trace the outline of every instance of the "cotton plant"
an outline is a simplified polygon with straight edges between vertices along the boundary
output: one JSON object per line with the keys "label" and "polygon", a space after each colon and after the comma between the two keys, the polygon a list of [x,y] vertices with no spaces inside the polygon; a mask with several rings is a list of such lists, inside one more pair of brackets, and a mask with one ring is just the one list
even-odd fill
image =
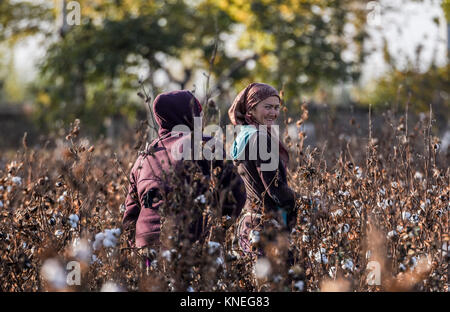
{"label": "cotton plant", "polygon": [[79,219],[78,215],[74,214],[71,214],[69,217],[69,224],[70,224],[72,228],[76,228],[78,224],[79,220]]}
{"label": "cotton plant", "polygon": [[95,239],[93,245],[93,249],[95,250],[99,250],[102,246],[106,248],[115,248],[118,242],[118,239],[121,233],[121,231],[118,227],[113,229],[106,229],[105,231],[98,233],[95,235]]}
{"label": "cotton plant", "polygon": [[50,258],[45,260],[42,266],[40,271],[42,278],[50,284],[54,288],[59,289],[63,289],[67,286],[66,273],[61,263],[56,258]]}

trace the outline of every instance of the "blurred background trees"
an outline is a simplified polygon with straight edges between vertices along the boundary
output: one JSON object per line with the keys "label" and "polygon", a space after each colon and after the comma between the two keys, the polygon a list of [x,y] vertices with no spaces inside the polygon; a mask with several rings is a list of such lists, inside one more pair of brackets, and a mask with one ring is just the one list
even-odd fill
{"label": "blurred background trees", "polygon": [[[401,68],[397,67],[398,57],[389,51],[386,41],[383,50],[384,61],[390,67],[385,74],[368,85],[361,92],[361,102],[367,105],[370,103],[379,109],[393,108],[395,110],[404,109],[407,102],[410,110],[416,112],[424,112],[429,110],[431,106],[435,116],[444,124],[450,119],[450,61],[444,65],[440,65],[436,57],[437,51],[434,50],[429,67],[424,70],[422,65],[423,61],[421,57],[424,48],[424,44],[420,44],[416,47],[415,54],[415,58],[407,59],[407,64]],[[450,42],[448,38],[450,34],[450,1],[444,0],[441,4],[445,18],[440,19],[436,16],[433,20],[437,28],[442,23],[446,23],[447,32],[447,49],[450,51]],[[449,59],[450,53],[447,53],[447,60]]]}
{"label": "blurred background trees", "polygon": [[[387,74],[371,84],[372,89],[368,92],[358,84],[366,54],[364,44],[367,37],[367,2],[355,0],[302,0],[191,0],[77,0],[80,8],[80,25],[71,25],[66,21],[71,12],[68,0],[39,1],[7,1],[0,2],[0,102],[11,101],[13,94],[32,103],[34,118],[43,130],[57,129],[78,117],[94,133],[105,133],[106,121],[119,116],[134,121],[139,113],[146,112],[142,101],[136,94],[142,82],[154,96],[158,92],[182,88],[194,90],[199,98],[213,97],[222,116],[226,118],[226,110],[236,93],[251,81],[262,81],[283,89],[290,114],[298,114],[303,100],[307,97],[317,102],[328,102],[327,97],[314,95],[326,93],[336,86],[352,85],[362,90],[356,100],[340,97],[336,100],[344,104],[385,106],[395,100],[404,104],[409,94],[415,99],[411,109],[428,110],[430,101],[444,113],[448,108],[448,67],[431,66],[426,72],[419,72],[410,67],[406,70],[399,70],[386,54],[386,61],[393,66]],[[31,36],[39,37],[40,43],[47,51],[38,64],[38,74],[26,88],[14,81],[11,66],[13,46],[22,39]],[[441,3],[448,15],[448,0]]]}

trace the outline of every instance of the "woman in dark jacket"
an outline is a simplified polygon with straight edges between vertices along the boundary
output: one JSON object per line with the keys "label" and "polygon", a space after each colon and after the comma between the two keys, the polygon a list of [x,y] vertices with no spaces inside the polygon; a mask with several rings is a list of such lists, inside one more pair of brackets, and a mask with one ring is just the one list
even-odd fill
{"label": "woman in dark jacket", "polygon": [[[290,228],[295,222],[295,209],[296,193],[287,185],[286,169],[289,159],[288,151],[278,139],[278,135],[273,127],[280,111],[280,98],[276,89],[266,84],[258,83],[252,83],[239,93],[228,112],[231,122],[235,125],[241,125],[241,129],[231,148],[231,155],[245,184],[247,198],[243,209],[237,223],[236,235],[239,253],[244,254],[256,255],[261,254],[261,250],[252,248],[259,239],[259,234],[263,227],[263,220],[271,220],[280,228]],[[268,146],[272,158],[263,160],[260,149],[262,143]],[[276,162],[275,166],[269,169],[264,169],[274,158]]]}
{"label": "woman in dark jacket", "polygon": [[[127,231],[136,247],[160,248],[161,218],[159,210],[163,203],[174,204],[166,202],[167,194],[171,193],[172,186],[186,185],[191,185],[193,181],[187,181],[191,178],[186,166],[194,165],[201,170],[204,178],[210,176],[211,162],[204,160],[192,160],[180,159],[177,155],[183,155],[186,140],[192,145],[191,134],[194,129],[194,117],[200,117],[202,108],[198,100],[189,91],[181,90],[161,94],[156,97],[153,104],[153,110],[156,121],[159,126],[158,136],[137,159],[130,173],[130,179],[129,192],[126,198],[125,206],[126,210],[122,221],[124,229]],[[220,161],[215,161],[213,166],[221,166],[223,187],[229,187],[236,200],[233,204],[225,201],[222,213],[234,215],[239,214],[245,200],[245,195],[241,190],[241,181],[238,175],[234,174]],[[198,239],[203,233],[198,233],[198,227],[191,224],[176,224],[175,227],[189,227],[193,231],[192,240]],[[173,131],[175,126],[183,126],[188,132]],[[197,220],[202,219],[202,213],[195,217],[189,211],[190,219]],[[208,185],[201,185],[203,192],[208,189]],[[208,141],[212,137],[202,137],[202,141]],[[201,192],[193,193],[194,198],[199,196]],[[176,209],[185,209],[188,207],[179,207]],[[197,225],[203,223],[197,221]]]}

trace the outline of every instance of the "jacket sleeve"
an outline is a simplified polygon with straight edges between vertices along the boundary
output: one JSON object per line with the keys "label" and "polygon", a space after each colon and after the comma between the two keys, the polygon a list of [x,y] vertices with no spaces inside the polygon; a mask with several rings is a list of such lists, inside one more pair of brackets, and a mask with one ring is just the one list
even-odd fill
{"label": "jacket sleeve", "polygon": [[141,207],[140,206],[139,198],[136,183],[136,181],[132,170],[130,174],[130,183],[128,189],[128,193],[125,202],[125,210],[124,215],[122,220],[122,224],[125,231],[129,232],[129,239],[134,240],[134,234],[136,225],[139,215]]}
{"label": "jacket sleeve", "polygon": [[[271,153],[270,139],[271,138],[259,132],[252,136],[249,142],[248,147],[257,151],[257,159],[255,160],[256,168],[263,184],[265,190],[270,197],[276,204],[276,205],[289,211],[294,209],[296,196],[294,191],[287,184],[285,172],[281,172],[282,168],[281,167],[278,153]],[[270,153],[272,158],[275,157],[276,169],[272,170],[263,170],[268,169],[261,166],[265,164],[266,166],[274,160],[272,159],[263,160],[260,156],[259,150],[258,150],[261,140],[266,140],[267,152]]]}

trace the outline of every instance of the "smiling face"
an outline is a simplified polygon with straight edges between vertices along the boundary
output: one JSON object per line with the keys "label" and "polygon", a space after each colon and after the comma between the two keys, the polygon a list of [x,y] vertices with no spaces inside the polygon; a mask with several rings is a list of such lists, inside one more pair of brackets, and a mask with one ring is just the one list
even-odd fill
{"label": "smiling face", "polygon": [[260,124],[269,126],[274,125],[277,118],[279,114],[280,106],[280,102],[279,97],[271,96],[257,104],[250,112],[252,115]]}

